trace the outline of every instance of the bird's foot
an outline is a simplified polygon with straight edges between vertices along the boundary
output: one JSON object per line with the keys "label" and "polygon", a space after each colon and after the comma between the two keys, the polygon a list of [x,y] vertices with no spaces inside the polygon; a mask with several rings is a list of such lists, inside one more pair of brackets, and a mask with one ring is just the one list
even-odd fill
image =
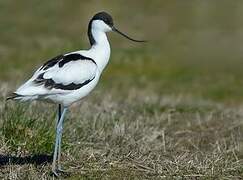
{"label": "bird's foot", "polygon": [[58,176],[59,178],[59,175],[56,169],[52,169],[51,174],[53,176],[57,178]]}
{"label": "bird's foot", "polygon": [[59,166],[56,171],[60,173],[66,173],[68,171],[64,170],[61,166]]}
{"label": "bird's foot", "polygon": [[69,177],[70,176],[70,172],[68,172],[59,167],[60,168],[58,168],[54,170],[52,169],[51,175],[55,177],[61,177],[59,176],[65,177]]}

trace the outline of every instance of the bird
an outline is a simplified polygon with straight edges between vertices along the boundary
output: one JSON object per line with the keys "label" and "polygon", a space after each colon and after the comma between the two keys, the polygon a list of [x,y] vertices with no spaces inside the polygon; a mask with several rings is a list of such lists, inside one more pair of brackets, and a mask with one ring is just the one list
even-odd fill
{"label": "bird", "polygon": [[89,22],[87,35],[90,43],[90,48],[87,50],[80,50],[62,54],[48,60],[34,72],[32,77],[24,83],[14,92],[7,97],[7,100],[28,101],[40,100],[53,103],[57,105],[57,114],[56,133],[52,167],[52,173],[56,176],[63,172],[60,162],[61,152],[61,143],[63,128],[64,117],[69,107],[74,103],[84,98],[94,89],[98,82],[103,71],[110,59],[111,48],[106,33],[111,32],[115,32],[134,42],[146,42],[143,40],[137,40],[130,37],[116,28],[114,24],[112,16],[108,13],[103,11],[95,14]]}

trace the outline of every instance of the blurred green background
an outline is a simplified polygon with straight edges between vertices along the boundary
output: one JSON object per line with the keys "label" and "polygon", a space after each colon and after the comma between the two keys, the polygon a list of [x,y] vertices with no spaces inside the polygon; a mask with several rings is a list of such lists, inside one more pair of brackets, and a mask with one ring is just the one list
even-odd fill
{"label": "blurred green background", "polygon": [[226,0],[155,0],[151,1],[141,0],[122,0],[112,1],[104,0],[100,1],[96,0],[85,1],[77,0],[55,0],[49,1],[45,0],[0,0],[0,81],[10,87],[9,91],[15,88],[31,75],[33,71],[45,61],[59,54],[80,49],[89,49],[89,44],[86,34],[88,21],[96,12],[105,10],[111,14],[117,27],[131,36],[138,39],[146,39],[150,42],[143,44],[138,44],[129,41],[114,33],[109,34],[112,51],[110,64],[106,69],[99,85],[100,90],[112,89],[114,93],[126,95],[131,89],[137,91],[147,91],[148,96],[153,93],[172,95],[188,95],[231,104],[240,103],[243,98],[243,73],[242,69],[243,53],[243,1],[237,0],[232,1]]}

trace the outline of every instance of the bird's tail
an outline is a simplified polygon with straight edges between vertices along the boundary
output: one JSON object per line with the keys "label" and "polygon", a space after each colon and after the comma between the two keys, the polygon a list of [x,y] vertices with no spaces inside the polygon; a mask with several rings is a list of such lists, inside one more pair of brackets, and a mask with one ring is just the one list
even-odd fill
{"label": "bird's tail", "polygon": [[11,100],[17,100],[22,98],[23,96],[16,93],[11,93],[6,99],[6,101]]}

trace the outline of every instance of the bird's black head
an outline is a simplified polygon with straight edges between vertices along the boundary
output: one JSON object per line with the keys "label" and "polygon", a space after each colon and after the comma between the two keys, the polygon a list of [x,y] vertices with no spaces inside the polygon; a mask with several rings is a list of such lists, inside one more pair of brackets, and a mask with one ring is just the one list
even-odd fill
{"label": "bird's black head", "polygon": [[105,12],[100,12],[96,14],[95,14],[92,19],[93,20],[100,20],[104,22],[106,24],[112,28],[114,24],[113,21],[112,16]]}
{"label": "bird's black head", "polygon": [[113,22],[113,18],[107,13],[103,11],[98,13],[93,16],[89,23],[88,31],[89,41],[90,39],[90,44],[93,45],[96,43],[93,32],[107,32],[112,31],[117,33],[123,36],[132,41],[139,42],[146,42],[144,41],[136,40],[123,33],[117,29],[115,27]]}

